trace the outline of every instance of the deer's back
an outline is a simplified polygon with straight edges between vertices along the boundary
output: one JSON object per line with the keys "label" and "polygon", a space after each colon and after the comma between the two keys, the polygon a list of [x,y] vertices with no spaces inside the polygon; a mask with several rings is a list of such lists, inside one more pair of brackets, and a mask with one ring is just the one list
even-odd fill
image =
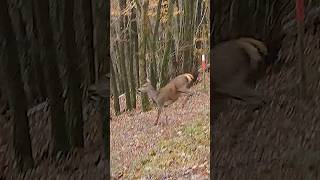
{"label": "deer's back", "polygon": [[170,83],[175,85],[175,86],[178,90],[182,88],[189,88],[190,85],[193,79],[193,76],[189,74],[182,74],[178,76],[170,81]]}
{"label": "deer's back", "polygon": [[228,41],[230,42],[226,42],[219,45],[215,48],[214,49],[212,53],[212,59],[214,63],[214,66],[212,70],[213,76],[213,88],[223,86],[227,83],[245,82],[246,79],[250,73],[250,63],[249,58],[246,54],[237,44],[232,41]]}
{"label": "deer's back", "polygon": [[[212,70],[213,76],[213,87],[227,86],[227,85],[240,83],[251,84],[262,77],[262,74],[264,74],[264,69],[265,67],[263,62],[264,54],[259,51],[263,51],[254,44],[248,42],[242,43],[237,42],[237,40],[232,40],[230,41],[224,42],[218,45],[214,48],[212,52],[211,57],[214,63],[214,66]],[[262,59],[258,61],[258,66],[253,66],[252,61],[253,61],[250,57],[249,53],[252,55],[256,55]],[[248,46],[252,46],[256,50],[256,54],[252,52],[249,52],[243,48],[244,44]]]}
{"label": "deer's back", "polygon": [[172,100],[170,101],[175,101],[179,98],[181,94],[180,94],[179,90],[186,88],[188,88],[189,85],[192,80],[190,76],[187,76],[186,74],[182,74],[178,76],[170,81],[167,85],[160,89],[158,97],[158,101],[161,103],[165,103],[167,101]]}

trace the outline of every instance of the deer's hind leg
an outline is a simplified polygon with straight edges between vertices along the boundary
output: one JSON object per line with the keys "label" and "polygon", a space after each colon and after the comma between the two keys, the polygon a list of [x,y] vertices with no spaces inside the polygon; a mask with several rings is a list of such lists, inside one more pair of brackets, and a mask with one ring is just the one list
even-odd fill
{"label": "deer's hind leg", "polygon": [[233,84],[232,86],[222,87],[224,88],[218,88],[214,90],[217,92],[226,95],[234,99],[244,101],[249,104],[252,110],[256,110],[261,108],[265,103],[266,105],[266,101],[262,95],[250,88],[242,84],[236,84],[238,85]]}
{"label": "deer's hind leg", "polygon": [[158,107],[158,112],[156,120],[154,123],[154,125],[158,125],[158,121],[161,114],[163,108],[162,107]]}

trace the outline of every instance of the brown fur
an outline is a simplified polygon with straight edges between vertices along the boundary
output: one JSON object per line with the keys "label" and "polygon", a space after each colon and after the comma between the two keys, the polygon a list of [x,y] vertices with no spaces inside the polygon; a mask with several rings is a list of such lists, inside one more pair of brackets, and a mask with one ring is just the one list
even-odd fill
{"label": "brown fur", "polygon": [[[147,93],[150,98],[157,104],[158,108],[158,115],[154,125],[158,125],[158,120],[162,111],[162,108],[171,104],[177,100],[181,95],[192,95],[192,94],[189,89],[194,78],[191,74],[187,73],[180,75],[173,79],[165,86],[158,91],[152,86],[150,81],[148,79],[147,81],[142,87],[138,89],[138,91],[143,93]],[[188,99],[188,97],[183,104],[184,105]]]}
{"label": "brown fur", "polygon": [[233,40],[224,42],[216,46],[211,53],[212,53],[213,67],[212,71],[213,89],[212,88],[214,97],[218,102],[221,98],[231,98],[240,100],[245,101],[249,104],[253,105],[256,107],[261,105],[264,101],[261,95],[249,87],[255,82],[253,81],[258,80],[258,76],[256,74],[259,68],[263,63],[263,58],[267,53],[267,49],[263,42],[250,38],[241,38]]}

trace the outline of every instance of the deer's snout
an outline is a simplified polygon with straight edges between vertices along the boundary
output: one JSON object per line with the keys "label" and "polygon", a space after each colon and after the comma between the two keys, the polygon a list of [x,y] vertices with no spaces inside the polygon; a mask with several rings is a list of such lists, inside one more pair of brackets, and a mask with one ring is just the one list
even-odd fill
{"label": "deer's snout", "polygon": [[141,88],[138,88],[137,91],[139,93],[143,93],[143,92]]}

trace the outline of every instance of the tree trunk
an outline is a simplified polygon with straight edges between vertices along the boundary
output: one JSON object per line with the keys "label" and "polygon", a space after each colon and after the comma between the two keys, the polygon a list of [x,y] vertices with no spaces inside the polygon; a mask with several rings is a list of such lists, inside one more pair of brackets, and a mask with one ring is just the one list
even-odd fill
{"label": "tree trunk", "polygon": [[63,152],[68,152],[70,147],[66,129],[66,118],[64,110],[64,102],[62,96],[63,92],[61,80],[59,78],[59,73],[57,61],[57,53],[54,45],[53,34],[49,16],[49,11],[48,0],[34,0],[35,11],[39,33],[39,39],[41,48],[42,47],[44,71],[45,77],[45,81],[47,82],[47,86],[46,86],[48,94],[51,113],[51,123],[52,129],[51,133],[53,142],[53,155],[57,154],[59,150]]}
{"label": "tree trunk", "polygon": [[[94,19],[96,19],[95,24],[95,40],[96,58],[98,65],[97,71],[99,79],[102,79],[102,76],[104,76],[110,72],[110,64],[109,42],[109,38],[110,34],[109,29],[109,20],[110,22],[109,14],[107,13],[110,8],[110,1],[94,1],[95,7],[94,11],[96,12]],[[109,97],[110,92],[108,92],[108,97],[101,100],[98,111],[100,112],[102,125],[102,138],[104,143],[104,147],[105,157],[107,160],[107,177],[109,178],[110,175],[109,170],[110,165],[109,164],[109,160],[108,156],[110,151],[110,140],[108,135],[109,133],[109,123],[110,119],[109,108]],[[108,84],[110,84],[110,80]]]}
{"label": "tree trunk", "polygon": [[94,80],[95,78],[95,68],[94,61],[95,57],[94,50],[93,31],[94,27],[93,22],[92,1],[91,0],[81,0],[82,15],[84,24],[84,52],[85,56],[86,54],[87,62],[89,65],[90,83],[91,84],[95,82]]}
{"label": "tree trunk", "polygon": [[115,74],[113,66],[113,64],[111,64],[111,81],[112,85],[111,83],[112,88],[114,105],[115,114],[118,115],[120,114],[120,107],[119,98],[119,94],[118,90],[117,85]]}
{"label": "tree trunk", "polygon": [[19,66],[20,67],[17,47],[17,43],[13,31],[11,19],[8,12],[8,5],[6,0],[0,0],[0,40],[1,44],[0,48],[1,70],[3,74],[3,78],[6,82],[7,92],[9,103],[13,113],[13,144],[17,161],[21,171],[22,170],[33,168],[34,162],[32,155],[31,140],[29,131],[30,129],[28,120],[27,115],[27,102],[24,90]]}
{"label": "tree trunk", "polygon": [[108,20],[109,14],[107,13],[108,11],[109,1],[102,1],[94,0],[93,2],[94,8],[93,7],[94,14],[92,15],[94,15],[93,19],[95,20],[94,25],[94,44],[96,63],[96,80],[97,80],[101,79],[99,77],[103,76],[109,73],[110,71],[110,60],[105,58],[110,56],[108,55],[109,49],[108,48],[109,38],[109,33],[105,31],[108,30]]}
{"label": "tree trunk", "polygon": [[18,5],[16,1],[13,1],[13,5],[11,9],[11,14],[13,26],[16,33],[16,37],[18,45],[18,49],[20,57],[21,71],[22,77],[24,84],[24,90],[25,88],[27,98],[28,106],[33,105],[33,104],[37,97],[37,90],[36,88],[37,86],[34,80],[35,77],[33,69],[31,65],[31,57],[29,52],[30,46],[30,42],[27,37],[26,30],[26,24],[23,19],[21,10],[18,9]]}
{"label": "tree trunk", "polygon": [[137,87],[141,86],[140,85],[139,68],[139,46],[138,35],[137,20],[136,13],[137,9],[136,8],[132,8],[132,12],[131,10],[132,16],[132,20],[131,24],[132,32],[132,39],[134,46],[134,52],[133,50],[135,61],[135,67],[136,79]]}
{"label": "tree trunk", "polygon": [[[120,49],[119,54],[120,52],[120,68],[121,74],[124,84],[126,99],[126,110],[130,110],[132,109],[131,98],[129,83],[129,80],[127,72],[128,72],[127,70],[125,60],[126,62],[125,51],[125,42],[127,42],[127,31],[125,26],[126,22],[126,18],[127,19],[125,15],[120,15],[120,37],[121,41],[119,43]],[[123,11],[125,10],[126,6],[126,0],[119,0],[120,10]]]}
{"label": "tree trunk", "polygon": [[75,40],[75,34],[73,16],[74,18],[74,0],[69,0],[64,2],[64,7],[63,32],[63,49],[65,57],[64,62],[65,60],[66,73],[65,78],[66,76],[67,86],[68,110],[67,115],[68,113],[68,119],[67,121],[69,125],[70,133],[70,144],[74,147],[84,147],[83,127],[84,123],[83,121],[82,108],[82,103],[81,78],[82,80],[81,74],[81,70],[78,63],[80,59]]}
{"label": "tree trunk", "polygon": [[[158,49],[156,47],[157,44],[156,43],[158,39],[158,35],[160,20],[160,16],[161,10],[162,0],[159,0],[157,8],[156,20],[153,32],[153,34],[149,34],[149,37],[153,37],[154,38],[149,38],[149,46],[152,56],[152,58],[150,68],[151,84],[152,82],[153,87],[156,87],[157,85],[159,75],[159,71],[157,71],[157,64],[156,51],[154,50]],[[148,21],[149,23],[149,18]]]}
{"label": "tree trunk", "polygon": [[172,48],[171,50],[173,38],[172,35],[173,30],[172,29],[172,21],[174,5],[174,0],[169,0],[168,11],[168,17],[166,35],[166,47],[162,62],[161,73],[161,78],[160,87],[164,87],[167,83],[169,81],[168,70],[169,63],[172,58],[170,55],[172,52]]}
{"label": "tree trunk", "polygon": [[183,71],[186,72],[190,72],[193,59],[193,31],[194,27],[193,13],[194,1],[188,0],[187,0],[183,2],[184,4],[184,22],[185,28],[183,41],[184,41],[183,67]]}
{"label": "tree trunk", "polygon": [[30,42],[30,47],[29,51],[31,58],[30,63],[31,73],[34,74],[30,80],[30,81],[34,82],[38,93],[37,96],[36,103],[38,103],[44,101],[47,96],[46,87],[45,85],[44,74],[42,66],[40,59],[40,49],[38,39],[38,34],[36,22],[34,12],[34,6],[32,5],[32,1],[19,1],[20,4],[22,16],[24,20],[29,27],[30,28],[26,29],[26,33]]}
{"label": "tree trunk", "polygon": [[[146,62],[145,57],[146,59],[147,39],[147,14],[149,2],[149,0],[145,0],[143,4],[143,21],[142,36],[141,51],[142,51],[140,59],[140,65],[139,63],[140,69],[140,80],[141,84],[144,84],[146,81],[147,76],[146,75]],[[144,111],[148,111],[150,108],[148,98],[145,93],[144,95],[142,92],[141,96],[142,110]]]}
{"label": "tree trunk", "polygon": [[104,119],[102,124],[103,128],[102,132],[103,134],[104,149],[105,155],[104,153],[104,158],[107,162],[106,161],[106,166],[107,178],[105,179],[109,179],[110,177],[110,157],[108,157],[110,153],[110,135],[109,137],[110,131],[110,123],[107,122],[110,121],[110,117],[109,110],[110,109],[109,102],[109,97],[107,98],[102,98],[101,105],[99,111],[101,115],[102,113],[102,119]]}
{"label": "tree trunk", "polygon": [[136,79],[134,75],[134,62],[135,58],[134,47],[134,40],[133,42],[134,36],[134,32],[132,28],[133,28],[132,23],[134,21],[135,15],[134,17],[131,13],[131,17],[130,22],[131,22],[130,31],[129,35],[130,34],[129,38],[130,40],[128,44],[128,48],[129,62],[129,70],[131,86],[131,90],[132,102],[132,106],[135,110],[136,106]]}
{"label": "tree trunk", "polygon": [[33,7],[32,2],[26,1],[22,1],[27,3],[29,2],[30,4],[21,7],[30,7],[30,9],[28,8],[24,9],[25,13],[23,14],[29,14],[26,12],[32,12],[32,13],[25,17],[29,23],[30,27],[30,32],[26,31],[29,33],[29,38],[32,44],[31,45],[32,63],[33,63],[32,67],[34,67],[35,71],[35,77],[34,81],[37,82],[37,86],[39,94],[39,98],[40,102],[44,101],[46,97],[48,97],[46,89],[44,74],[43,67],[43,63],[40,58],[40,52],[41,52],[39,43],[39,31],[38,33],[36,18],[34,5]]}

